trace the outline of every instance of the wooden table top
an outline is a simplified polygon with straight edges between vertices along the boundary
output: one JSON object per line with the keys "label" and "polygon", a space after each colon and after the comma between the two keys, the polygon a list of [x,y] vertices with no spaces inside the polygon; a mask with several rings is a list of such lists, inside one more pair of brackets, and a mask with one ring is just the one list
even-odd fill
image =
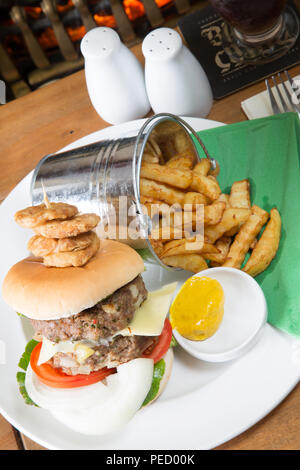
{"label": "wooden table top", "polygon": [[[20,180],[30,172],[44,155],[55,152],[70,143],[88,134],[108,126],[97,114],[90,103],[85,84],[84,72],[81,71],[7,104],[0,108],[0,202],[4,199]],[[234,439],[222,445],[218,449],[229,450],[278,449],[276,450],[300,449],[300,383],[282,403],[265,418],[250,429]],[[235,123],[246,119],[239,105],[242,101],[265,89],[264,81],[256,84],[214,103],[208,118],[226,123]],[[32,450],[43,449],[38,445],[19,433],[0,415],[0,450],[9,449],[28,449]],[[141,46],[137,45],[132,49],[142,63]],[[293,77],[300,73],[300,64],[289,71]]]}

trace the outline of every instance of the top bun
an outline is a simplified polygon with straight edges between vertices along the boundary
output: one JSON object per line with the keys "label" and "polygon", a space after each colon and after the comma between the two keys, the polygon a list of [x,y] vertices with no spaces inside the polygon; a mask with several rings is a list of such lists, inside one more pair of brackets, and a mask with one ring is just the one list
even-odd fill
{"label": "top bun", "polygon": [[29,257],[19,262],[12,267],[4,280],[2,288],[2,295],[7,304],[15,310],[31,319],[40,320],[54,320],[68,317],[79,313],[83,310],[91,307],[131,281],[144,270],[143,260],[136,251],[124,244],[110,240],[101,240],[99,252],[85,265],[80,267],[69,267],[63,268],[47,267],[42,263],[40,258]]}

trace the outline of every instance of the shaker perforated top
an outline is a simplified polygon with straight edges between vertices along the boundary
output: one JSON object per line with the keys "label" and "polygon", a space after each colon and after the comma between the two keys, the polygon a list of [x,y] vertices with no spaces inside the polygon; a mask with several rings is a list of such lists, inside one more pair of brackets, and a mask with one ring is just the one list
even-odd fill
{"label": "shaker perforated top", "polygon": [[171,58],[177,54],[181,50],[182,46],[182,40],[180,36],[177,32],[172,29],[168,28],[160,28],[155,30],[147,35],[143,42],[142,49],[144,55],[147,59],[162,60]]}
{"label": "shaker perforated top", "polygon": [[121,43],[120,39],[118,35],[113,29],[104,27],[99,27],[89,31],[84,37],[81,43],[81,51],[84,57],[107,58],[110,54],[119,49]]}

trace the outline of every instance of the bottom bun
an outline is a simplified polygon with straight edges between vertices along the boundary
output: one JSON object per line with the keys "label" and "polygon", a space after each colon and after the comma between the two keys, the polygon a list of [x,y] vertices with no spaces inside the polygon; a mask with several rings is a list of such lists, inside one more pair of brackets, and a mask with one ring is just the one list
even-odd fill
{"label": "bottom bun", "polygon": [[157,395],[143,407],[145,408],[151,404],[161,395],[165,388],[168,382],[171,375],[173,364],[174,357],[173,348],[169,348],[169,349],[163,358],[165,362],[165,371],[160,383],[159,389]]}

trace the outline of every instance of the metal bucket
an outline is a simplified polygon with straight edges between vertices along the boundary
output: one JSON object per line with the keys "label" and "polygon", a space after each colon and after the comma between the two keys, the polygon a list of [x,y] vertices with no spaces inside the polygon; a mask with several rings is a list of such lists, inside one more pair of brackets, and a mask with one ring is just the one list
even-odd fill
{"label": "metal bucket", "polygon": [[[163,149],[165,159],[169,158],[181,149],[171,147],[177,145],[193,154],[195,161],[201,160],[190,134],[199,142],[207,158],[211,158],[197,133],[184,121],[179,117],[169,114],[159,114],[147,120],[140,130],[137,136],[120,138],[101,141],[72,150],[45,156],[39,163],[34,172],[31,184],[31,194],[33,206],[42,203],[44,198],[44,187],[51,202],[66,202],[76,205],[81,213],[94,212],[100,216],[102,225],[122,227],[121,219],[127,210],[127,223],[136,220],[141,235],[139,247],[148,247],[155,261],[167,269],[174,269],[167,266],[160,260],[154,251],[148,237],[151,231],[151,219],[143,213],[140,197],[140,168],[144,152],[149,139],[154,131]],[[176,134],[178,142],[174,144],[171,137]],[[131,244],[129,239],[123,241]],[[214,160],[210,159],[213,168]]]}

